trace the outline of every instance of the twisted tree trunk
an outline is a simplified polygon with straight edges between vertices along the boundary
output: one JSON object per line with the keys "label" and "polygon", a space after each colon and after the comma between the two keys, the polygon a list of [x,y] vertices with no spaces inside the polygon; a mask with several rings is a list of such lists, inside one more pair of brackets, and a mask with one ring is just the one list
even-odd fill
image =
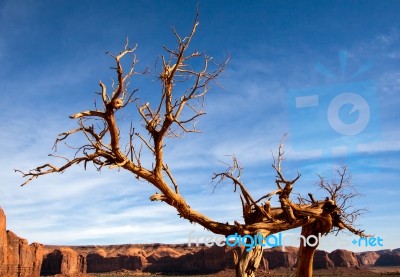
{"label": "twisted tree trunk", "polygon": [[310,243],[305,243],[304,237],[306,239],[312,235],[318,237],[320,231],[316,227],[316,223],[306,225],[302,227],[300,245],[298,256],[298,262],[296,276],[301,277],[312,277],[313,271],[313,260],[315,251],[319,245],[319,241],[314,241],[309,240]]}
{"label": "twisted tree trunk", "polygon": [[236,277],[256,277],[255,273],[258,268],[260,265],[263,255],[263,248],[261,245],[257,245],[252,249],[248,252],[244,249],[241,250],[242,254],[241,252],[240,258],[237,250],[234,250],[234,261],[236,269]]}
{"label": "twisted tree trunk", "polygon": [[299,277],[313,277],[313,260],[315,252],[319,244],[322,234],[326,234],[328,232],[332,229],[332,222],[331,217],[326,213],[322,220],[318,220],[310,224],[304,225],[302,227],[299,252],[298,253],[298,260],[296,276]]}

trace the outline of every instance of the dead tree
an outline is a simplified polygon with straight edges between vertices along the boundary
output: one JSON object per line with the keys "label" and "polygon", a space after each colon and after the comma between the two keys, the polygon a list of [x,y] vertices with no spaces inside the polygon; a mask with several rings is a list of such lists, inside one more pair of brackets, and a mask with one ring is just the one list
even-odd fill
{"label": "dead tree", "polygon": [[[138,61],[135,55],[136,47],[130,49],[128,42],[119,54],[108,53],[115,61],[116,80],[109,86],[100,81],[99,105],[95,105],[94,109],[76,113],[69,117],[77,121],[77,128],[60,134],[55,142],[54,150],[60,142],[65,142],[70,136],[81,135],[87,142],[74,149],[75,154],[70,158],[51,155],[62,160],[62,165],[47,163],[27,172],[17,170],[26,179],[22,186],[43,175],[54,173],[62,173],[74,165],[83,164],[84,168],[91,164],[99,170],[106,167],[129,171],[140,180],[144,180],[159,190],[150,197],[150,201],[162,201],[175,208],[181,217],[191,222],[197,223],[214,233],[227,236],[236,233],[243,235],[254,235],[259,234],[265,237],[278,232],[311,224],[334,215],[326,210],[327,205],[335,205],[332,200],[322,201],[310,204],[294,203],[290,198],[295,183],[300,177],[299,173],[292,181],[285,178],[281,169],[281,162],[283,158],[283,141],[280,146],[277,158],[274,162],[273,167],[277,174],[276,182],[277,189],[255,200],[240,179],[242,170],[237,160],[233,156],[233,164],[224,172],[214,174],[213,179],[217,184],[229,180],[241,193],[244,222],[221,223],[191,208],[179,190],[179,185],[174,177],[172,168],[165,162],[164,151],[167,138],[178,137],[185,133],[197,133],[196,120],[204,114],[204,99],[212,82],[225,70],[227,60],[221,64],[214,64],[211,58],[197,51],[190,51],[189,47],[199,24],[197,15],[189,34],[183,38],[173,29],[176,42],[175,48],[163,47],[167,55],[161,57],[160,71],[157,75],[161,86],[158,103],[144,102],[136,96],[138,91],[129,87],[140,72],[134,71]],[[262,257],[262,247],[258,244],[249,252],[235,252],[235,260],[238,277],[253,277]],[[121,132],[121,123],[118,119],[118,113],[135,103],[137,113],[127,133]],[[122,59],[132,55],[131,67],[125,72]],[[144,150],[153,157],[153,163],[149,165],[143,163]],[[271,207],[269,198],[279,197],[280,207]],[[123,138],[128,142],[123,146]],[[266,203],[259,204],[264,198]],[[336,213],[340,218],[342,213]],[[349,226],[343,226],[351,230]]]}
{"label": "dead tree", "polygon": [[[309,224],[302,226],[302,230],[301,233],[303,237],[308,237],[312,235],[318,237],[319,234],[338,233],[343,230],[346,230],[359,236],[366,236],[363,230],[356,230],[353,226],[357,218],[367,210],[363,208],[355,208],[352,201],[360,195],[351,181],[351,176],[349,173],[347,166],[343,166],[336,170],[336,177],[329,182],[325,177],[320,176],[317,185],[320,189],[328,193],[328,196],[325,200],[325,212],[321,219]],[[312,276],[313,270],[313,259],[315,251],[318,246],[319,242],[314,245],[309,245],[302,242],[301,241],[298,256],[297,276]],[[310,201],[313,204],[317,204],[312,194],[309,193]]]}

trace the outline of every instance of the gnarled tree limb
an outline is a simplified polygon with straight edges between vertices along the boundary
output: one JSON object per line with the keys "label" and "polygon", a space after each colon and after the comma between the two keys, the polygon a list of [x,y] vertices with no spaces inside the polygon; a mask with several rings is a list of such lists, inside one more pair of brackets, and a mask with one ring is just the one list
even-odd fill
{"label": "gnarled tree limb", "polygon": [[[189,52],[193,37],[199,24],[197,15],[188,36],[182,38],[173,28],[177,46],[171,49],[164,46],[167,55],[162,57],[159,79],[161,88],[159,98],[154,106],[149,102],[139,103],[140,97],[133,98],[139,89],[128,90],[131,81],[138,73],[134,71],[138,61],[135,55],[136,46],[131,49],[127,40],[123,50],[117,55],[107,53],[114,59],[115,65],[116,81],[112,83],[109,92],[105,83],[99,82],[100,90],[98,94],[103,104],[101,108],[95,105],[95,109],[76,113],[70,117],[77,120],[78,128],[61,133],[55,141],[54,150],[57,151],[57,145],[62,142],[66,143],[70,136],[81,135],[86,142],[76,147],[68,146],[75,152],[72,158],[52,155],[61,159],[63,163],[58,166],[50,163],[46,163],[26,172],[17,170],[26,180],[24,185],[41,176],[53,173],[61,173],[73,166],[83,163],[85,168],[91,162],[99,171],[105,167],[127,170],[139,179],[145,180],[156,188],[157,192],[150,197],[150,201],[162,201],[174,207],[181,217],[201,225],[214,233],[227,236],[235,233],[255,235],[259,233],[267,235],[319,222],[327,227],[330,221],[335,228],[348,230],[355,234],[362,236],[363,232],[355,229],[352,225],[356,215],[362,210],[348,211],[351,200],[357,193],[345,189],[351,188],[346,170],[339,171],[340,179],[338,183],[328,183],[321,177],[319,186],[329,193],[329,198],[322,201],[317,201],[311,197],[311,205],[303,201],[295,204],[290,198],[295,183],[301,177],[300,173],[292,180],[286,179],[282,171],[281,164],[284,158],[283,144],[285,136],[280,143],[277,156],[272,165],[277,174],[275,180],[277,188],[268,191],[256,201],[241,179],[242,169],[236,157],[232,156],[233,163],[225,172],[215,173],[212,179],[218,184],[227,181],[234,183],[234,191],[239,187],[243,210],[244,224],[235,221],[231,224],[216,221],[190,207],[179,191],[178,183],[174,177],[172,169],[165,163],[164,151],[167,137],[179,137],[179,133],[199,132],[196,128],[196,120],[204,114],[204,99],[212,82],[225,70],[228,60],[218,65],[211,63],[212,59],[197,51]],[[237,256],[238,276],[243,277],[254,276],[262,255],[262,247],[256,246],[253,251]],[[135,101],[138,122],[132,122],[129,128],[127,145],[121,148],[121,133],[118,113]],[[142,163],[142,150],[147,152],[153,159],[151,167]],[[132,59],[130,68],[125,72],[122,60],[130,55]],[[271,207],[270,200],[277,196],[281,206]],[[262,199],[267,199],[263,205],[259,204]]]}

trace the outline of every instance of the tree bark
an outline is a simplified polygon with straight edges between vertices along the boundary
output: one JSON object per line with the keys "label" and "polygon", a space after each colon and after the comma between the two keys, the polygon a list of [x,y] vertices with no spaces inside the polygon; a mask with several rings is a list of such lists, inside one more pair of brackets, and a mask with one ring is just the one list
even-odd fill
{"label": "tree bark", "polygon": [[318,239],[320,231],[318,227],[318,222],[302,226],[300,245],[298,256],[298,262],[296,276],[299,277],[312,277],[313,273],[313,260],[315,251],[319,245],[319,241],[309,240],[310,243],[305,243],[305,239],[312,235],[316,236]]}
{"label": "tree bark", "polygon": [[[319,244],[321,236],[328,233],[333,227],[332,223],[332,219],[329,213],[324,212],[321,216],[321,219],[317,220],[312,223],[302,226],[300,245],[298,256],[298,262],[296,276],[299,277],[312,277],[313,273],[313,260],[315,252]],[[324,206],[325,211],[329,211],[331,207],[329,203],[326,203]],[[315,236],[311,239],[310,236]]]}
{"label": "tree bark", "polygon": [[244,249],[241,250],[242,254],[241,252],[240,258],[238,255],[238,251],[240,251],[240,249],[234,250],[234,259],[236,270],[236,277],[255,277],[256,275],[255,276],[256,271],[260,265],[263,255],[263,248],[261,245],[257,245],[252,249],[248,252]]}

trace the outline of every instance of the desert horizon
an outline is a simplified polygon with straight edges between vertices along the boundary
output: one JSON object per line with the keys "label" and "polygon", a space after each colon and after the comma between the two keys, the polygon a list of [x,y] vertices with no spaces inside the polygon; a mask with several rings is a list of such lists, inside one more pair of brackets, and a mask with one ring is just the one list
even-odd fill
{"label": "desert horizon", "polygon": [[[222,276],[234,276],[233,251],[235,247],[224,246],[220,247],[216,245],[209,247],[203,244],[188,246],[188,244],[165,244],[161,243],[145,244],[95,245],[82,245],[78,246],[64,245],[44,245],[36,242],[29,244],[27,240],[20,238],[11,231],[6,230],[6,216],[0,208],[0,248],[4,252],[0,253],[0,268],[1,276],[12,276],[17,275],[30,277],[40,273],[40,276],[118,276],[165,276],[181,276]],[[313,266],[315,271],[315,276],[376,276],[382,274],[400,274],[400,248],[391,250],[368,251],[357,253],[346,250],[336,250],[329,253],[318,249],[315,254]],[[259,276],[294,276],[297,263],[299,248],[291,246],[264,248],[262,262],[257,272]]]}

